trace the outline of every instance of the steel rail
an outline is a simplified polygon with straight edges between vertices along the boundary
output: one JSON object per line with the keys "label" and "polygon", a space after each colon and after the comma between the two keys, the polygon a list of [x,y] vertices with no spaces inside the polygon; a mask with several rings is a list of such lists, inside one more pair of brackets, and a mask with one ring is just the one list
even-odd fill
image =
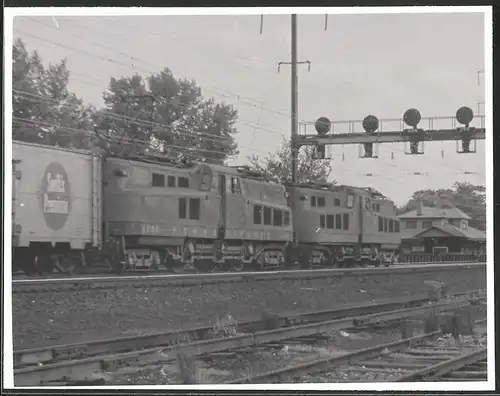
{"label": "steel rail", "polygon": [[[240,378],[225,382],[225,384],[268,383],[289,383],[298,378],[308,375],[331,371],[339,366],[347,364],[365,364],[370,359],[376,358],[383,355],[389,357],[391,353],[398,352],[403,352],[408,349],[422,346],[426,341],[442,334],[441,330],[421,335],[354,351],[343,354],[339,356],[324,358],[259,374]],[[482,348],[466,354],[446,360],[389,381],[390,382],[431,381],[439,380],[441,377],[454,371],[486,359],[486,348]],[[400,368],[404,364],[395,364]]]}
{"label": "steel rail", "polygon": [[[54,362],[60,360],[79,358],[106,353],[114,353],[151,347],[172,345],[184,340],[193,341],[207,338],[212,336],[213,326],[203,326],[201,327],[133,336],[96,340],[85,342],[17,350],[14,351],[14,367],[25,365]],[[346,305],[336,309],[311,312],[303,312],[281,315],[276,318],[278,327],[283,327],[300,324],[307,322],[332,320],[355,315],[362,315],[404,308],[408,308],[427,303],[430,299],[423,294],[415,298],[402,299],[397,301],[385,300],[381,302],[352,305]],[[237,323],[238,332],[243,333],[260,330],[262,326],[262,317]],[[468,297],[468,293],[460,293],[450,297],[453,298]],[[370,324],[357,322],[356,326],[368,325]],[[477,293],[484,293],[482,290]]]}
{"label": "steel rail", "polygon": [[301,273],[319,271],[376,271],[401,268],[405,269],[413,267],[422,268],[435,265],[446,266],[481,265],[485,265],[485,263],[474,261],[459,261],[455,262],[441,261],[433,262],[412,262],[395,264],[388,267],[367,267],[343,268],[289,269],[270,270],[260,271],[250,271],[240,272],[228,271],[212,273],[170,273],[165,271],[157,272],[140,271],[134,275],[132,273],[121,275],[114,275],[111,273],[106,273],[100,272],[84,274],[77,274],[73,276],[58,273],[48,274],[36,277],[32,277],[16,273],[12,274],[12,280],[13,284],[17,284],[58,281],[61,282],[79,280],[86,281],[106,279],[112,280],[115,279],[131,279],[144,278],[167,277],[174,277],[195,278],[201,276],[209,276],[214,277],[236,275],[261,274],[269,275],[279,273]]}
{"label": "steel rail", "polygon": [[387,351],[387,353],[396,352],[412,347],[420,345],[427,340],[441,334],[440,330],[421,335],[389,343],[377,345],[377,346],[354,351],[355,352],[346,353],[339,356],[320,359],[259,374],[249,377],[245,377],[226,382],[226,384],[236,384],[274,382],[284,383],[291,382],[295,378],[320,372],[331,371],[336,365],[353,363],[357,361],[371,358],[379,356],[383,352]]}
{"label": "steel rail", "polygon": [[[353,325],[356,319],[366,322],[372,320],[400,320],[417,316],[427,313],[437,313],[456,308],[463,308],[472,306],[468,301],[456,301],[413,308],[401,309],[392,311],[342,319],[308,324],[267,331],[261,331],[250,334],[240,335],[228,338],[203,340],[181,345],[183,353],[194,356],[234,349],[247,347],[294,338],[342,330]],[[132,364],[136,365],[155,364],[176,359],[180,347],[175,345],[164,348],[150,348],[138,351],[73,360],[33,367],[14,369],[14,380],[16,386],[34,386],[63,379],[82,380],[95,379],[96,375],[101,377],[106,370]]]}
{"label": "steel rail", "polygon": [[410,382],[414,381],[425,382],[437,381],[442,377],[448,374],[465,367],[487,359],[487,348],[480,348],[466,354],[446,360],[431,366],[421,369],[398,378],[393,382]]}
{"label": "steel rail", "polygon": [[89,288],[96,289],[102,288],[106,289],[116,287],[117,284],[126,284],[131,287],[172,286],[188,286],[212,284],[252,282],[276,280],[293,280],[338,277],[342,278],[347,277],[406,274],[410,273],[464,270],[475,268],[487,268],[485,263],[461,263],[459,264],[442,264],[418,266],[412,265],[398,267],[378,268],[323,269],[291,271],[275,271],[201,274],[189,274],[177,275],[167,274],[120,276],[108,276],[65,278],[33,279],[17,279],[12,281],[12,293],[20,293],[39,292],[47,290],[54,292],[59,292]]}

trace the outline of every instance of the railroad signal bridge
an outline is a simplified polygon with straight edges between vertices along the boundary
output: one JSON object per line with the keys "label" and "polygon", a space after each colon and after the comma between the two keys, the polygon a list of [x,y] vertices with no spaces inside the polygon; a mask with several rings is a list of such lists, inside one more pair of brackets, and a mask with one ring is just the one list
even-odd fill
{"label": "railroad signal bridge", "polygon": [[[408,109],[401,119],[385,119],[379,120],[375,115],[369,115],[360,121],[340,121],[332,122],[326,117],[320,117],[314,122],[304,122],[299,125],[299,133],[295,139],[296,146],[314,145],[316,149],[316,159],[325,159],[325,145],[347,145],[358,144],[360,148],[359,158],[378,158],[378,144],[401,142],[405,144],[405,153],[409,155],[424,155],[424,142],[456,141],[456,151],[461,154],[476,153],[476,140],[485,140],[485,115],[475,117],[471,108],[464,106],[457,110],[455,117],[436,117],[422,118],[420,112],[416,109]],[[313,126],[316,133],[312,132]]]}

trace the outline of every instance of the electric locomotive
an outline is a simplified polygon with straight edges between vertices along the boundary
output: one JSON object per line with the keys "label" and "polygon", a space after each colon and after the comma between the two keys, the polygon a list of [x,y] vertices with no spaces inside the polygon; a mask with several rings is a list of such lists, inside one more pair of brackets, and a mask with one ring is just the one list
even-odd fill
{"label": "electric locomotive", "polygon": [[297,245],[299,261],[303,267],[328,266],[377,265],[390,262],[393,254],[400,242],[399,225],[393,203],[369,189],[324,183],[306,183],[288,187],[288,193],[290,197],[297,234]]}
{"label": "electric locomotive", "polygon": [[266,181],[262,176],[242,167],[233,168],[203,163],[185,162],[181,164],[143,159],[134,161],[117,158],[108,158],[104,167],[104,221],[106,238],[117,241],[122,255],[118,270],[153,269],[163,267],[174,270],[209,272],[219,269],[228,269],[240,271],[245,268],[262,269],[281,267],[285,264],[285,249],[292,236],[292,223],[291,212],[287,206],[284,186]]}

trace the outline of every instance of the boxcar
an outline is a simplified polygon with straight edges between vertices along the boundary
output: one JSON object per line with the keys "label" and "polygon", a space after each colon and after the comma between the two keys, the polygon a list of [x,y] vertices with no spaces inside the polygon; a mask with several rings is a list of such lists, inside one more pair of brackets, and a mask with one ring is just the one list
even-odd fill
{"label": "boxcar", "polygon": [[13,183],[12,187],[13,209],[13,270],[21,269],[29,273],[37,271],[51,271],[55,265],[63,272],[85,263],[83,253],[85,249],[101,247],[101,201],[102,197],[101,170],[102,161],[100,156],[89,152],[71,150],[22,142],[13,142]]}

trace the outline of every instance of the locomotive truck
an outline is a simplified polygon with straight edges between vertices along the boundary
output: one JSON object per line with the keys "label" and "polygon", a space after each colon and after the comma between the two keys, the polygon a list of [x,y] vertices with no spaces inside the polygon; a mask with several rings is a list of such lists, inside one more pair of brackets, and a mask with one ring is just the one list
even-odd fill
{"label": "locomotive truck", "polygon": [[218,270],[263,270],[298,265],[302,267],[349,266],[357,263],[378,265],[390,261],[400,242],[399,226],[393,203],[369,189],[321,184],[306,184],[286,186],[269,181],[262,175],[244,167],[229,167],[198,162],[176,162],[158,157],[119,158],[81,151],[14,141],[13,146],[12,224],[13,268],[31,274],[52,271],[54,267],[63,272],[74,273],[104,263],[115,272],[160,269],[207,272]]}

